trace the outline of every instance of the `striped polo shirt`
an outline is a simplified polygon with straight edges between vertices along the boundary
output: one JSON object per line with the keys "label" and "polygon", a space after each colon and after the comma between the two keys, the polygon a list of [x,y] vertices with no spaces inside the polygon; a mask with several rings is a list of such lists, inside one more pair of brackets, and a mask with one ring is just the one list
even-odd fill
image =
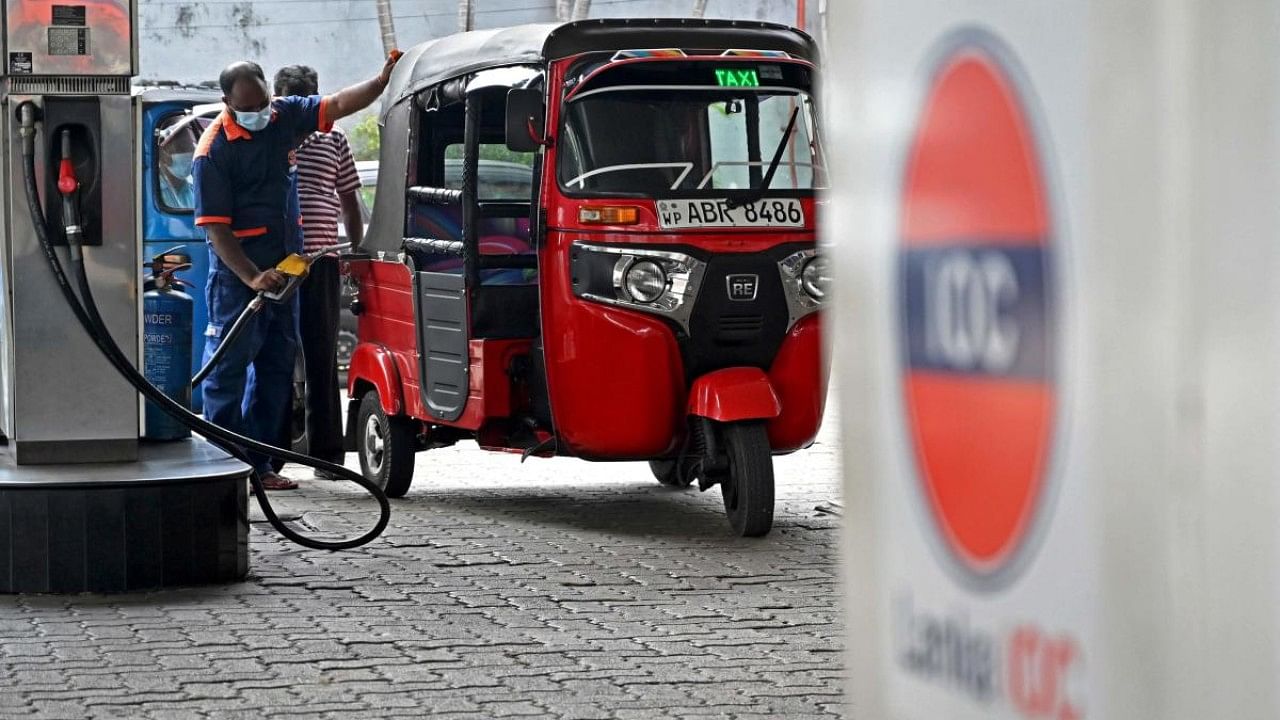
{"label": "striped polo shirt", "polygon": [[315,132],[297,149],[296,156],[299,198],[304,232],[304,250],[308,252],[321,249],[337,243],[341,208],[339,196],[359,189],[361,184],[347,139],[340,131],[334,130],[327,132]]}

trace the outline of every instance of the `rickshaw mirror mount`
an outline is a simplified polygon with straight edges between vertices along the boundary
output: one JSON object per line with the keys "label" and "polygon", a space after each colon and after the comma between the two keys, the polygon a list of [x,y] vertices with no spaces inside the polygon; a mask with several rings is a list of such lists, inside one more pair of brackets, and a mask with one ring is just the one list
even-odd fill
{"label": "rickshaw mirror mount", "polygon": [[550,145],[550,140],[546,137],[545,124],[545,107],[542,91],[530,88],[512,88],[507,95],[505,139],[508,149],[517,152],[534,152],[540,147]]}

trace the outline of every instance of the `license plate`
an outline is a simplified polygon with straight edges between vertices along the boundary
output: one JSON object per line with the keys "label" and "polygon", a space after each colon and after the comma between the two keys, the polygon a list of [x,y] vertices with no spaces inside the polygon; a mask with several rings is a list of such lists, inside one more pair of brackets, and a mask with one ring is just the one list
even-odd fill
{"label": "license plate", "polygon": [[743,206],[731,207],[726,199],[682,200],[659,200],[657,206],[660,226],[665,229],[732,227],[804,227],[805,219],[802,205],[799,199],[764,199]]}

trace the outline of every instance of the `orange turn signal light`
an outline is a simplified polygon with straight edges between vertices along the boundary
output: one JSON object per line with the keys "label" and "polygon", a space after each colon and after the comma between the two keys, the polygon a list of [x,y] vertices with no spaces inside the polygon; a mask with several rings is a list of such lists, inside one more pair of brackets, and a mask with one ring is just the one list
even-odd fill
{"label": "orange turn signal light", "polygon": [[612,225],[628,225],[638,223],[639,208],[635,206],[594,206],[590,207],[581,207],[579,213],[579,221],[583,224]]}

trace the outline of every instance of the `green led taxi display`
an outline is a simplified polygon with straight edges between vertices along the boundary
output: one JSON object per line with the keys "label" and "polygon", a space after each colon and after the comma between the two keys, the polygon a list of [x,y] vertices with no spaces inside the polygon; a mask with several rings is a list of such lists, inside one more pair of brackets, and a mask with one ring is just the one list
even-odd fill
{"label": "green led taxi display", "polygon": [[758,72],[754,69],[720,68],[714,70],[718,86],[726,87],[759,87]]}

